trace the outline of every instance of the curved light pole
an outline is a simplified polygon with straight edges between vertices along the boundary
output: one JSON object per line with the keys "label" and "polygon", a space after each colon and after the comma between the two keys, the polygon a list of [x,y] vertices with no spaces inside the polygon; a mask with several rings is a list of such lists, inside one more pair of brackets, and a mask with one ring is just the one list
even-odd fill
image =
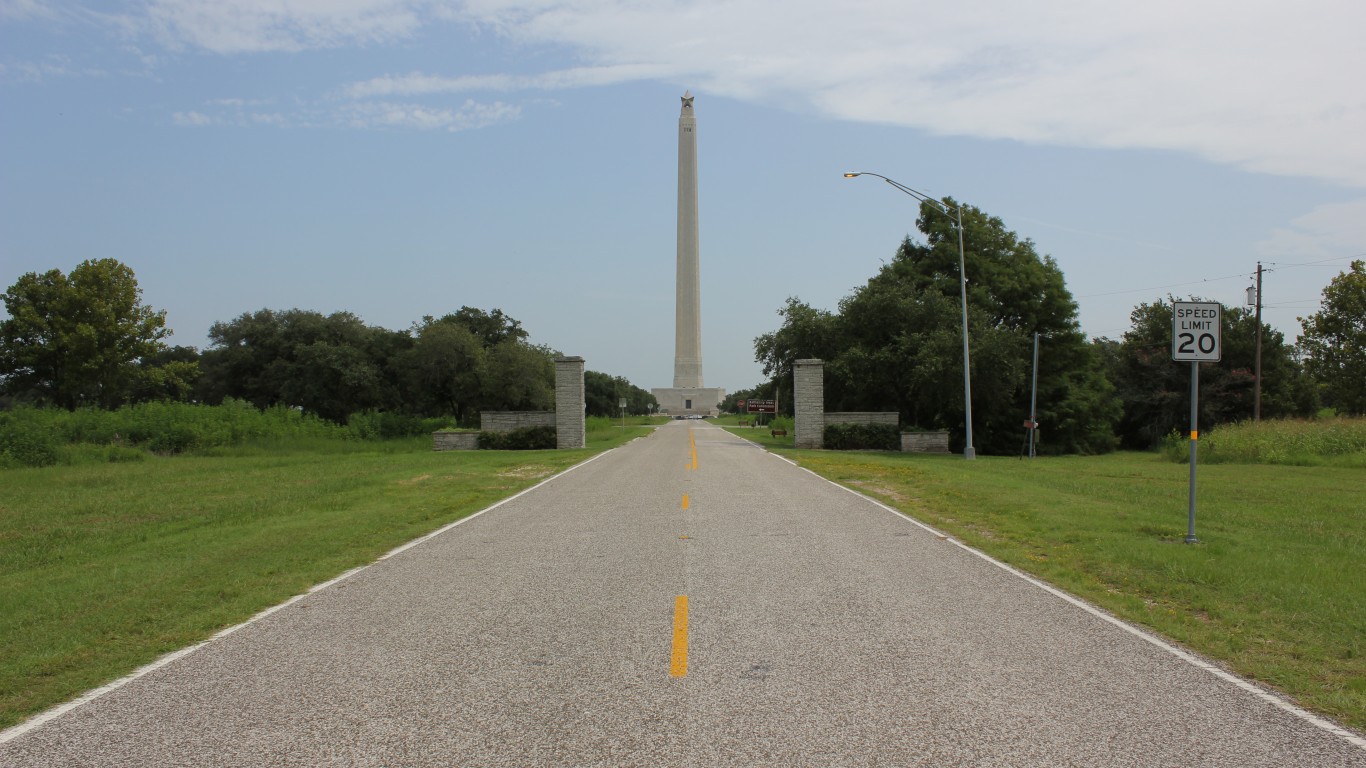
{"label": "curved light pole", "polygon": [[966,427],[964,454],[964,458],[968,460],[975,459],[975,451],[972,429],[972,405],[970,375],[970,365],[964,244],[961,216],[961,207],[949,205],[941,200],[934,198],[877,173],[867,172],[845,172],[844,178],[853,178],[864,175],[879,178],[900,191],[918,200],[929,203],[946,215],[952,215],[955,219],[958,232],[960,264],[960,293],[962,313],[962,337],[964,372],[965,423]]}

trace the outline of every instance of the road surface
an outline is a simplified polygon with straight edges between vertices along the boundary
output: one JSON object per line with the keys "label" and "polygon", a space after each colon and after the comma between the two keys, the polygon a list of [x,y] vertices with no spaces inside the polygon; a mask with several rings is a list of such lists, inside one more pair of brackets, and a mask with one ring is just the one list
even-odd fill
{"label": "road surface", "polygon": [[1148,766],[1366,766],[1366,740],[1322,727],[1164,649],[1120,625],[886,509],[703,422],[676,422],[297,600],[51,719],[0,735],[0,766]]}

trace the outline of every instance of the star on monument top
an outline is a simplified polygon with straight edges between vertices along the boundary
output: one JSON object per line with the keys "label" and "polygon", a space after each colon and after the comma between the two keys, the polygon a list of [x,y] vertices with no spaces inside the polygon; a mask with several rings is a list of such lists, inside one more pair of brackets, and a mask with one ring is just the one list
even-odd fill
{"label": "star on monument top", "polygon": [[683,108],[691,108],[695,97],[691,96],[690,91],[686,91],[682,99]]}

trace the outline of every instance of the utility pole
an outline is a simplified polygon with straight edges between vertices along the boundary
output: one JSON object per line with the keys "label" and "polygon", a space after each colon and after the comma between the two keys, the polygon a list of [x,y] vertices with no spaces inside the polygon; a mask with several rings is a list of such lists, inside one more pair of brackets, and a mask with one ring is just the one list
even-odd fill
{"label": "utility pole", "polygon": [[1256,303],[1255,307],[1256,335],[1254,374],[1254,422],[1260,422],[1261,385],[1262,381],[1262,338],[1263,334],[1262,325],[1262,283],[1263,269],[1260,260],[1257,264],[1256,281]]}
{"label": "utility pole", "polygon": [[1037,400],[1037,382],[1039,347],[1039,333],[1035,331],[1033,349],[1033,367],[1028,438],[1028,455],[1030,459],[1035,458],[1035,445],[1036,431],[1038,427],[1036,406]]}

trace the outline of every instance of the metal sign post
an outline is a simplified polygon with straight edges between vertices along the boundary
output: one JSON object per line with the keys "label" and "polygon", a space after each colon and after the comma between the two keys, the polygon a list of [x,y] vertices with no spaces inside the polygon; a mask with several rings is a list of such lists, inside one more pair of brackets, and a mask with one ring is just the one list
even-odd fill
{"label": "metal sign post", "polygon": [[1198,543],[1195,533],[1198,431],[1198,396],[1199,366],[1201,362],[1218,362],[1221,358],[1222,305],[1216,302],[1173,302],[1173,317],[1172,357],[1174,361],[1191,361],[1191,398],[1188,515],[1188,530],[1184,542]]}
{"label": "metal sign post", "polygon": [[1191,404],[1190,427],[1189,460],[1188,521],[1188,528],[1184,543],[1198,543],[1195,532],[1198,431],[1198,399],[1199,361],[1191,361]]}

